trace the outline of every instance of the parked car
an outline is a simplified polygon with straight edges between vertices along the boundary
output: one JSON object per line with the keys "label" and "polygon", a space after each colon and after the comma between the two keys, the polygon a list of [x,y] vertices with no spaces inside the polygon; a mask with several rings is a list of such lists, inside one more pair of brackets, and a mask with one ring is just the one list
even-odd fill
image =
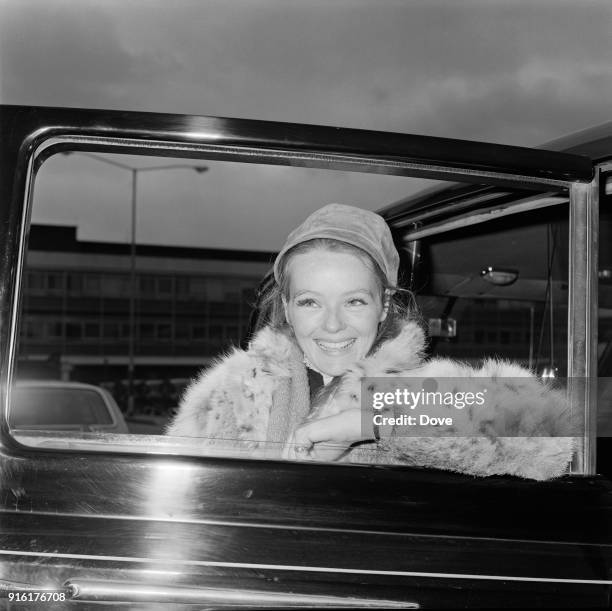
{"label": "parked car", "polygon": [[88,384],[48,380],[18,381],[13,387],[9,418],[9,426],[20,431],[71,431],[121,433],[128,433],[128,428],[121,411],[110,393],[102,388]]}
{"label": "parked car", "polygon": [[[612,154],[612,129],[589,133],[589,142],[569,153],[401,134],[243,120],[114,111],[5,106],[0,109],[0,382],[3,410],[0,426],[0,469],[3,474],[0,499],[0,589],[14,604],[27,602],[30,608],[47,608],[50,595],[55,608],[109,608],[120,602],[132,609],[235,608],[312,608],[605,607],[612,603],[612,482],[596,472],[597,346],[598,297],[598,205],[608,202]],[[202,447],[198,440],[146,435],[69,432],[43,448],[19,439],[9,425],[17,389],[12,386],[17,349],[20,299],[34,181],[41,163],[65,150],[150,155],[432,179],[462,183],[380,207],[403,251],[404,279],[413,286],[434,335],[432,353],[476,359],[476,346],[549,369],[568,380],[568,394],[585,431],[569,472],[556,480],[541,482],[503,476],[478,478],[456,473],[399,466],[330,464],[253,459],[223,445]],[[511,317],[518,321],[515,330],[502,327]]]}

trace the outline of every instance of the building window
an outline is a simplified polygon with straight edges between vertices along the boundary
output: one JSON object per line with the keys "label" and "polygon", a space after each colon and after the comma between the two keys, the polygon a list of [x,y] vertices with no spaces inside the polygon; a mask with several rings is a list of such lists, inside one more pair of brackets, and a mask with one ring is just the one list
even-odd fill
{"label": "building window", "polygon": [[139,338],[143,340],[151,340],[155,339],[155,325],[152,323],[141,323],[139,326]]}
{"label": "building window", "polygon": [[83,291],[83,275],[78,272],[72,272],[67,275],[67,287],[69,292],[78,294]]}
{"label": "building window", "polygon": [[89,295],[99,296],[100,292],[100,278],[98,274],[87,274],[84,279],[84,292]]}
{"label": "building window", "polygon": [[139,281],[140,293],[144,295],[151,296],[155,295],[155,276],[140,276]]}
{"label": "building window", "polygon": [[67,322],[66,325],[66,335],[67,339],[73,340],[82,339],[82,327],[81,323],[75,322]]}
{"label": "building window", "polygon": [[129,295],[130,285],[129,277],[121,274],[115,274],[113,275],[104,275],[102,278],[101,287],[101,291],[104,296],[125,297]]}
{"label": "building window", "polygon": [[42,322],[38,321],[27,321],[25,326],[26,332],[26,337],[31,339],[42,338],[44,335],[44,326]]}
{"label": "building window", "polygon": [[204,325],[193,325],[192,330],[192,335],[193,339],[202,340],[202,339],[206,339],[207,335],[207,327]]}
{"label": "building window", "polygon": [[223,339],[224,334],[223,331],[223,326],[219,325],[211,325],[209,328],[209,335],[210,339]]}
{"label": "building window", "polygon": [[172,293],[172,278],[168,277],[160,277],[157,281],[157,291],[160,296],[170,296]]}
{"label": "building window", "polygon": [[192,278],[190,282],[190,293],[194,296],[202,298],[207,298],[207,282],[205,278]]}
{"label": "building window", "polygon": [[84,323],[84,337],[88,338],[92,338],[99,339],[100,335],[100,323]]}
{"label": "building window", "polygon": [[28,272],[27,282],[28,290],[35,292],[40,292],[45,290],[45,275],[40,272]]}
{"label": "building window", "polygon": [[190,329],[188,324],[182,323],[177,323],[175,326],[175,340],[188,340],[190,337],[190,332],[189,334]]}
{"label": "building window", "polygon": [[53,321],[51,322],[46,322],[45,325],[46,333],[47,337],[52,338],[61,338],[63,335],[63,326],[61,322],[57,321]]}
{"label": "building window", "polygon": [[190,279],[186,277],[179,277],[175,279],[176,291],[177,295],[184,296],[188,295],[190,292]]}
{"label": "building window", "polygon": [[109,339],[114,339],[119,338],[119,323],[115,322],[104,322],[103,327],[103,337]]}
{"label": "building window", "polygon": [[226,288],[226,284],[223,278],[217,277],[210,277],[208,284],[208,298],[212,301],[225,301]]}
{"label": "building window", "polygon": [[172,329],[171,324],[161,323],[157,325],[157,337],[164,340],[171,339],[172,335]]}
{"label": "building window", "polygon": [[47,273],[47,287],[49,291],[60,292],[64,289],[63,276],[61,273]]}

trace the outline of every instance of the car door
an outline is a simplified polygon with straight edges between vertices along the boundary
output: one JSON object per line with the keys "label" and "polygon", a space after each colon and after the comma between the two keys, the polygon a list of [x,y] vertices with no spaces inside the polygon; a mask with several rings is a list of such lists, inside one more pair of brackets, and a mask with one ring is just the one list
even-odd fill
{"label": "car door", "polygon": [[[495,606],[606,606],[610,604],[612,499],[609,480],[595,474],[592,375],[596,282],[591,255],[596,238],[598,176],[590,160],[574,155],[416,136],[265,122],[144,113],[26,107],[2,107],[0,304],[1,379],[3,412],[1,462],[2,475],[0,580],[9,608],[42,608],[51,601],[56,608],[124,603],[133,608],[333,608],[393,608]],[[230,444],[211,447],[196,439],[179,439],[161,435],[51,434],[45,447],[20,443],[7,426],[25,308],[23,285],[27,276],[28,240],[37,171],[61,152],[158,157],[235,165],[243,172],[232,176],[237,180],[255,163],[265,173],[277,168],[304,172],[315,193],[324,173],[356,173],[389,179],[407,177],[491,184],[526,193],[517,207],[480,206],[478,199],[460,207],[440,205],[432,215],[387,217],[398,238],[410,245],[427,229],[431,236],[461,228],[486,236],[483,221],[564,203],[569,236],[561,246],[568,255],[566,366],[572,403],[586,425],[570,474],[545,483],[505,476],[478,478],[465,474],[398,465],[302,463],[254,457]],[[435,279],[434,296],[446,295],[449,270]],[[207,330],[206,341],[227,333]],[[205,219],[215,201],[208,201],[201,211]],[[197,339],[192,326],[188,343]]]}

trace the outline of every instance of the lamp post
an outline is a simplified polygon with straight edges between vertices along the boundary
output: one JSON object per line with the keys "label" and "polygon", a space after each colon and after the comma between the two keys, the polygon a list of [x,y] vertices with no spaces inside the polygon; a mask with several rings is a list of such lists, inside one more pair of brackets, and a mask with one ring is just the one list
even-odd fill
{"label": "lamp post", "polygon": [[136,283],[136,235],[138,174],[142,172],[150,172],[167,170],[186,169],[193,170],[200,174],[208,171],[208,167],[203,165],[197,166],[186,164],[173,164],[139,168],[100,156],[95,153],[80,152],[66,152],[67,155],[77,154],[115,167],[130,172],[132,185],[131,194],[131,228],[130,251],[130,284],[129,307],[129,324],[130,328],[128,352],[128,414],[132,414],[134,410],[134,390],[135,330],[135,307],[137,290]]}

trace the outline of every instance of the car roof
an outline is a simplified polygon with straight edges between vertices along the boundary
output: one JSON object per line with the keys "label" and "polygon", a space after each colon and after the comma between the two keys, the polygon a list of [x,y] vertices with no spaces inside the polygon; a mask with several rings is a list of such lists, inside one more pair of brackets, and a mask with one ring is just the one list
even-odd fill
{"label": "car roof", "polygon": [[612,121],[608,121],[585,129],[570,133],[561,137],[547,142],[535,148],[544,150],[562,152],[586,156],[594,162],[601,162],[612,158]]}
{"label": "car roof", "polygon": [[[493,201],[498,205],[530,195],[532,191],[512,189],[506,187],[477,184],[469,184],[453,182],[444,182],[419,191],[407,197],[389,204],[378,211],[393,229],[401,227],[407,224],[440,217],[448,218],[471,209],[483,209]],[[540,145],[535,148],[545,151],[568,153],[586,158],[593,163],[600,163],[612,158],[612,120],[601,124],[568,134]]]}

